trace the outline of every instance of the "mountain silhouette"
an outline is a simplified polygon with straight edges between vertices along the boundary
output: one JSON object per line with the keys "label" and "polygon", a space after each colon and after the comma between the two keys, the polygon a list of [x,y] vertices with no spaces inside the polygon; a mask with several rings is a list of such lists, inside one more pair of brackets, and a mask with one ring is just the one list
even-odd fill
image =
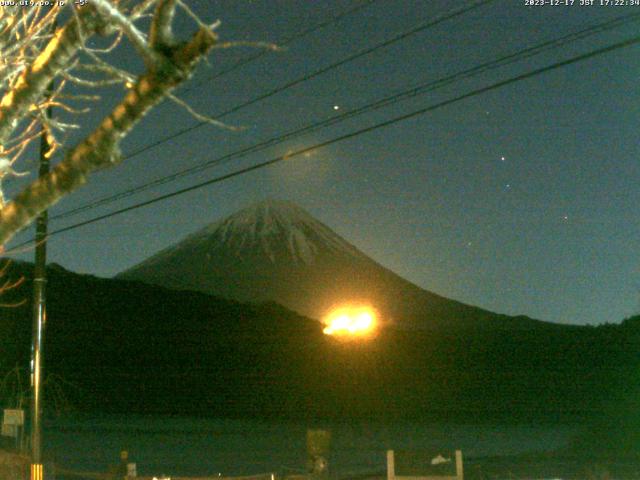
{"label": "mountain silhouette", "polygon": [[472,327],[529,328],[541,326],[545,323],[524,317],[508,317],[446,298],[418,287],[376,262],[297,205],[287,201],[268,200],[253,205],[212,224],[122,273],[116,278],[140,281],[173,289],[197,291],[246,302],[274,301],[311,318],[322,319],[331,309],[344,304],[368,304],[377,310],[383,323],[392,323],[413,328],[441,328]]}
{"label": "mountain silhouette", "polygon": [[[273,303],[247,304],[197,292],[173,290],[140,282],[81,275],[52,264],[47,271],[47,323],[44,348],[46,376],[64,381],[58,385],[76,410],[99,412],[180,414],[231,417],[318,419],[423,419],[520,422],[599,419],[601,431],[605,419],[615,425],[633,425],[638,412],[640,323],[637,316],[618,325],[596,327],[557,325],[534,329],[408,329],[390,325],[369,341],[347,342],[322,334],[322,325]],[[13,281],[23,277],[26,281],[2,294],[4,304],[20,306],[0,308],[0,376],[17,366],[28,374],[31,333],[33,264],[13,261],[3,278]],[[48,386],[48,408],[57,407],[55,388]]]}

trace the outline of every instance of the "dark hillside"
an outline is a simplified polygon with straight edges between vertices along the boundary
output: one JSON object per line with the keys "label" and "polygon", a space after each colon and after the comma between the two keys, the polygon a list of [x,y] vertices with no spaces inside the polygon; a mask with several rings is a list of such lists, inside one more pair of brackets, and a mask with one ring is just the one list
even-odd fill
{"label": "dark hillside", "polygon": [[378,310],[386,322],[400,326],[416,328],[496,328],[523,329],[548,327],[548,323],[522,316],[514,317],[502,315],[446,298],[417,286],[381,265],[297,205],[287,201],[268,200],[248,207],[224,219],[215,222],[118,275],[120,279],[136,280],[177,290],[199,291],[245,302],[274,301],[294,311],[318,320],[334,307],[351,302],[370,304]]}
{"label": "dark hillside", "polygon": [[[47,373],[57,373],[81,388],[68,390],[76,407],[83,410],[154,413],[189,413],[219,416],[379,418],[384,417],[433,417],[464,420],[551,421],[600,415],[614,403],[633,409],[638,406],[625,400],[625,394],[640,383],[640,329],[634,320],[621,325],[595,328],[559,326],[525,329],[494,328],[410,330],[386,327],[371,342],[340,342],[322,334],[320,323],[297,315],[275,304],[249,305],[188,291],[175,291],[130,281],[102,279],[51,267],[48,287],[49,313],[46,337],[45,364]],[[0,367],[27,366],[31,324],[28,306],[2,309],[0,319]],[[31,282],[5,296],[7,301],[30,296]],[[12,275],[30,275],[30,264],[13,264]]]}

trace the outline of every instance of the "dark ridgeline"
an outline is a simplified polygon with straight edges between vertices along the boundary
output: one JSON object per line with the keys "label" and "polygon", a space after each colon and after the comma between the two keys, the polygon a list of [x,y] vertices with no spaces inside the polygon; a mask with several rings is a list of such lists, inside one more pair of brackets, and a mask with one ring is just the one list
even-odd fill
{"label": "dark ridgeline", "polygon": [[[388,326],[371,342],[342,342],[323,335],[319,322],[303,317],[275,304],[250,305],[194,292],[176,291],[136,282],[79,275],[54,265],[49,270],[49,312],[46,340],[46,364],[48,373],[56,373],[82,388],[67,390],[78,409],[201,414],[217,416],[356,417],[439,417],[457,419],[501,418],[505,420],[558,419],[601,411],[609,401],[620,401],[639,384],[640,319],[631,319],[616,327],[571,327],[541,323],[533,328],[464,328],[403,329]],[[4,370],[18,363],[27,366],[30,334],[29,306],[0,309],[1,366]],[[26,275],[29,281],[5,296],[6,302],[30,296],[32,265],[15,262],[10,275]]]}
{"label": "dark ridgeline", "polygon": [[291,201],[268,200],[253,205],[207,227],[122,273],[116,278],[140,281],[173,289],[198,291],[249,302],[273,301],[311,318],[320,319],[335,305],[357,301],[370,303],[376,307],[384,320],[412,327],[448,327],[453,324],[484,328],[485,323],[513,328],[528,328],[541,322],[523,317],[514,319],[448,299],[418,287],[377,263]]}
{"label": "dark ridgeline", "polygon": [[[348,244],[314,228],[312,240],[299,235],[285,248],[267,235],[258,236],[263,243],[259,252],[240,250],[252,237],[228,235],[224,248],[237,247],[239,273],[233,271],[233,260],[217,259],[213,264],[226,266],[239,283],[244,267],[258,256],[271,253],[275,262],[298,251],[298,264],[282,267],[287,275],[310,268],[314,258],[328,259],[327,242],[341,259],[351,258],[375,279],[361,278],[346,268],[343,280],[354,274],[357,282],[375,287],[384,300],[383,312],[410,312],[407,318],[397,317],[370,342],[341,342],[322,334],[322,324],[271,302],[250,304],[193,291],[175,290],[122,278],[106,279],[76,274],[53,264],[49,269],[47,333],[45,347],[45,372],[58,375],[78,387],[64,387],[76,409],[89,411],[193,414],[223,417],[334,418],[342,420],[369,419],[434,419],[452,421],[554,422],[590,418],[599,421],[603,428],[629,429],[640,410],[640,316],[616,325],[593,327],[568,326],[496,314],[454,302],[417,288],[374,263]],[[30,338],[30,302],[21,307],[0,309],[0,370],[28,365]],[[32,265],[15,261],[10,270],[11,277],[27,276],[26,283],[3,296],[5,302],[31,298]],[[195,254],[206,252],[208,235],[190,236],[196,271],[207,271],[209,264]],[[381,291],[385,285],[398,289],[408,285],[409,293],[395,292],[395,299]],[[287,219],[267,222],[252,216],[278,233]],[[244,290],[268,288],[261,277]],[[302,278],[296,277],[299,296],[309,287]],[[235,282],[226,293],[246,288]],[[181,270],[175,270],[175,282],[185,278]],[[326,293],[332,288],[318,284],[317,291]],[[210,231],[223,233],[224,221]],[[169,250],[155,259],[173,258]],[[153,258],[140,268],[154,267]],[[315,248],[316,257],[306,254]],[[269,271],[269,264],[257,271]]]}

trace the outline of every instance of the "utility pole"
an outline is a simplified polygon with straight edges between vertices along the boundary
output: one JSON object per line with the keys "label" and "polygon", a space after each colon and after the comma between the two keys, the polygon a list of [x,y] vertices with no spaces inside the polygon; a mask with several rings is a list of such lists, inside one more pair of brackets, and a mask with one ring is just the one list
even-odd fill
{"label": "utility pole", "polygon": [[[42,428],[43,392],[42,385],[43,381],[42,366],[43,360],[42,355],[46,322],[46,246],[48,214],[46,210],[37,217],[35,238],[36,242],[35,253],[33,287],[33,320],[31,362],[31,451],[31,465],[30,480],[44,480],[41,446],[42,436]],[[39,178],[47,175],[50,169],[49,152],[51,146],[45,124],[46,120],[52,116],[52,109],[49,105],[43,112],[45,119],[42,126],[43,130],[40,141]],[[47,99],[51,96],[53,89],[52,84],[47,91]]]}

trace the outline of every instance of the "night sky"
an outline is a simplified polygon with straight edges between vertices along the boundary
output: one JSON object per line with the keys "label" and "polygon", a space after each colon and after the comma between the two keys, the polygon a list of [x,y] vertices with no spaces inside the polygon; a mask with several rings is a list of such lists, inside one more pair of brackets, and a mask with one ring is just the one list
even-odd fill
{"label": "night sky", "polygon": [[[519,314],[556,322],[583,324],[618,322],[640,310],[640,172],[638,135],[640,107],[640,48],[636,45],[551,71],[318,150],[242,176],[52,237],[49,243],[49,259],[75,271],[110,277],[204,226],[251,203],[271,196],[296,202],[378,262],[427,290],[500,313]],[[53,216],[117,192],[236,151],[295,128],[317,122],[424,83],[435,80],[619,16],[640,14],[640,6],[566,6],[525,6],[525,0],[498,0],[368,54],[225,117],[225,122],[245,129],[230,131],[206,125],[134,157],[111,170],[96,173],[87,185],[51,210]],[[248,48],[219,49],[178,94],[204,114],[214,115],[471,3],[459,1],[402,1],[378,0],[345,17],[214,80],[210,78],[258,51]],[[635,22],[400,102],[128,198],[49,224],[52,230],[69,225],[440,102],[464,93],[637,35],[639,22]],[[343,0],[306,1],[191,0],[187,1],[208,23],[219,18],[221,39],[280,42],[363,3]],[[167,101],[146,118],[121,146],[125,155],[198,121]],[[83,128],[69,139],[69,145],[93,128],[124,91],[121,87],[103,92],[103,102],[82,118]],[[140,62],[122,48],[114,57],[116,64],[140,71]],[[30,229],[13,240],[13,246],[33,236]],[[15,192],[26,180],[15,180],[8,189]],[[21,165],[33,171],[34,163]]]}

